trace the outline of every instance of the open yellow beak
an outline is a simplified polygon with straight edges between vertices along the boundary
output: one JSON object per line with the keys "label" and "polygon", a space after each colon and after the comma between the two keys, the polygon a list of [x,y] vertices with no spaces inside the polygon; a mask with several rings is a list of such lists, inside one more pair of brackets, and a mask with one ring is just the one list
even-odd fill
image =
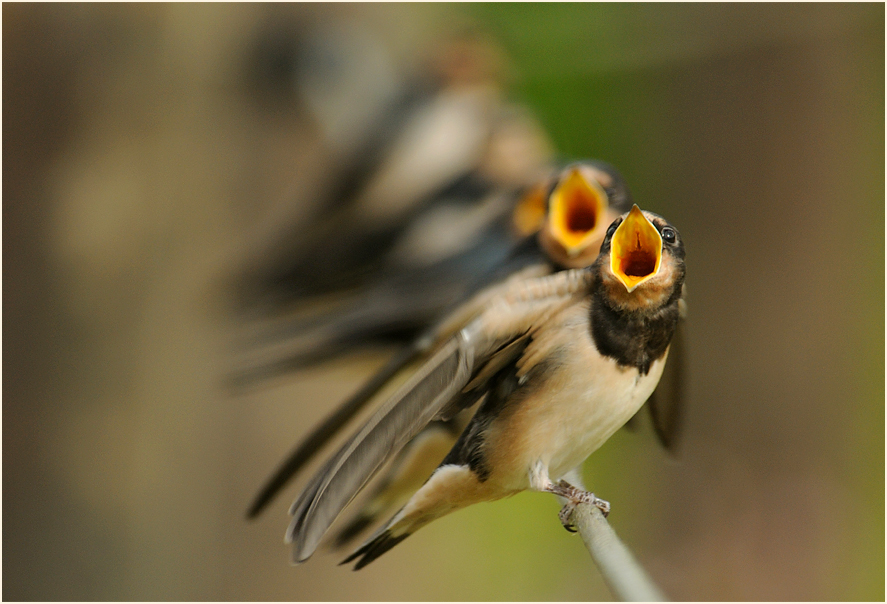
{"label": "open yellow beak", "polygon": [[607,227],[604,216],[608,206],[607,194],[598,183],[585,177],[578,168],[573,168],[550,195],[549,218],[552,236],[562,245],[569,256],[573,257],[584,251],[591,242],[604,236],[602,231]]}
{"label": "open yellow beak", "polygon": [[628,215],[619,226],[613,235],[611,243],[611,270],[626,288],[628,292],[632,292],[638,286],[656,275],[660,269],[662,250],[662,239],[656,228],[635,204]]}

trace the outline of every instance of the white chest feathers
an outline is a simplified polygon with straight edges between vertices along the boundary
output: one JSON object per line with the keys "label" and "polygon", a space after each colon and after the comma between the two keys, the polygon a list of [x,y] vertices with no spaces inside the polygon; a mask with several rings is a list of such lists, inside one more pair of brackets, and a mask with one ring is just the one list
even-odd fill
{"label": "white chest feathers", "polygon": [[587,320],[588,306],[571,307],[554,319],[561,323],[561,329],[545,331],[555,335],[533,341],[526,351],[521,369],[526,382],[523,394],[503,411],[491,427],[486,440],[485,454],[493,471],[490,479],[507,488],[526,488],[528,469],[541,463],[553,482],[579,465],[632,417],[652,393],[659,381],[668,354],[654,362],[645,376],[634,367],[620,367],[613,359],[600,355],[592,342]]}

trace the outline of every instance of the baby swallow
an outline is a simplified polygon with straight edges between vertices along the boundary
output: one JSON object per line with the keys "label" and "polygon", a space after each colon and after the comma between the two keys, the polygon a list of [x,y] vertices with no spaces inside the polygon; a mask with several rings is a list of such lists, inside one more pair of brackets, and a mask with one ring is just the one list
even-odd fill
{"label": "baby swallow", "polygon": [[[354,314],[341,317],[341,323],[326,327],[338,335],[332,339],[308,340],[314,344],[282,354],[276,352],[269,364],[266,355],[253,362],[252,368],[240,373],[241,379],[252,379],[272,374],[322,356],[315,347],[322,346],[328,351],[337,351],[374,341],[369,335],[384,332],[385,320],[394,321],[398,313],[407,314],[431,294],[437,302],[467,280],[474,281],[441,320],[433,320],[430,312],[419,321],[425,331],[415,337],[357,392],[309,435],[279,468],[259,493],[249,511],[249,517],[255,517],[306,463],[397,374],[407,366],[441,345],[480,314],[486,306],[519,280],[546,275],[569,266],[588,266],[597,255],[608,225],[630,206],[631,194],[616,168],[602,162],[587,161],[569,165],[555,176],[528,190],[513,213],[513,229],[530,236],[481,278],[463,274],[453,281],[437,273],[438,287],[419,279],[407,293],[399,289],[398,303],[375,305],[365,298],[362,307],[365,328],[356,328]],[[420,441],[436,443],[448,437],[453,443],[457,435],[445,422],[428,426],[438,438]],[[426,457],[424,447],[411,445],[400,456]],[[413,468],[415,462],[394,463],[395,468]],[[389,477],[382,481],[403,484],[403,478]],[[421,486],[428,472],[415,476]],[[371,504],[378,514],[381,507]],[[429,462],[436,465],[440,457]],[[388,502],[387,495],[379,494]]]}
{"label": "baby swallow", "polygon": [[560,517],[566,524],[573,504],[590,501],[607,511],[610,505],[564,479],[636,413],[656,387],[668,357],[671,340],[680,319],[684,274],[684,246],[676,230],[660,217],[634,208],[608,227],[598,257],[590,267],[515,281],[441,346],[322,467],[290,509],[293,517],[286,539],[294,544],[294,562],[306,561],[336,518],[386,461],[434,420],[445,420],[480,401],[479,408],[439,466],[399,512],[344,562],[357,560],[355,568],[361,568],[429,522],[471,504],[503,498],[524,490],[554,493],[568,501]]}

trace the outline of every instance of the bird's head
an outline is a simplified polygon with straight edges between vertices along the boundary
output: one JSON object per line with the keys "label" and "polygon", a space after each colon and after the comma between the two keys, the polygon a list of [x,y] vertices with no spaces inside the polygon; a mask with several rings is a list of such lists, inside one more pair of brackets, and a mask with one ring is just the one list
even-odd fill
{"label": "bird's head", "polygon": [[617,219],[608,227],[594,267],[598,271],[607,296],[615,308],[626,310],[635,310],[660,307],[680,295],[685,273],[684,259],[685,255],[684,245],[678,231],[660,216],[650,212],[641,211],[635,204],[630,211]]}
{"label": "bird's head", "polygon": [[566,166],[548,185],[530,192],[518,209],[528,215],[531,207],[536,209],[533,213],[537,218],[540,244],[552,261],[565,268],[575,268],[589,266],[597,256],[608,225],[618,214],[626,210],[630,199],[630,194],[621,176],[613,167],[602,162],[587,161]]}

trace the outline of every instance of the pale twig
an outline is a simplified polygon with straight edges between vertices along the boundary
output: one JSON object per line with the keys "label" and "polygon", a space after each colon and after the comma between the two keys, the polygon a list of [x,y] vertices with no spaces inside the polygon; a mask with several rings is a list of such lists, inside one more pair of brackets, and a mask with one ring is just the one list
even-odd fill
{"label": "pale twig", "polygon": [[611,527],[599,508],[591,504],[578,504],[572,514],[571,521],[577,528],[587,548],[613,594],[622,601],[666,601],[666,597],[652,581]]}

